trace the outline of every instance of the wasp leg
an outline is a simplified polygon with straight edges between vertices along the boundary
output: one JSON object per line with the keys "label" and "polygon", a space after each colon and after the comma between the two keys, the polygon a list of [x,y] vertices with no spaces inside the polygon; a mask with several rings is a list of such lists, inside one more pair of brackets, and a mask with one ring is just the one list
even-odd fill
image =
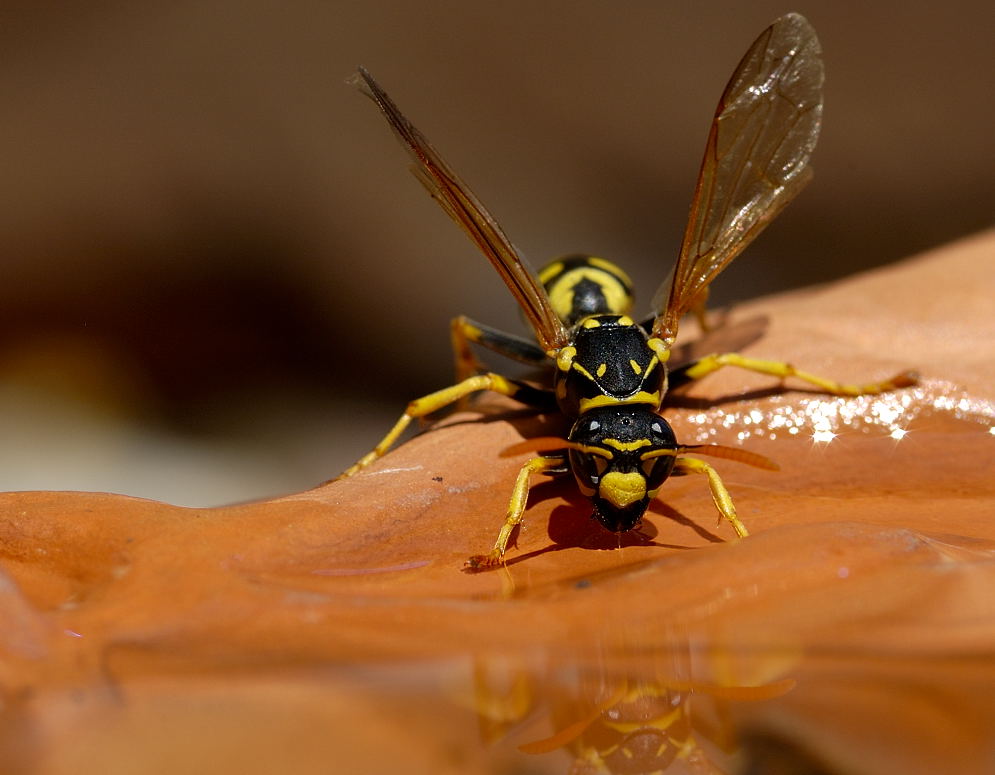
{"label": "wasp leg", "polygon": [[690,310],[696,319],[703,334],[708,333],[714,329],[709,323],[707,313],[707,304],[710,292],[709,286],[706,285],[698,294],[693,301],[691,305]]}
{"label": "wasp leg", "polygon": [[509,334],[474,321],[464,316],[452,319],[451,326],[451,340],[454,356],[456,379],[461,381],[482,371],[482,367],[470,348],[471,341],[507,357],[527,364],[540,365],[546,361],[547,356],[537,344],[526,339]]}
{"label": "wasp leg", "polygon": [[745,537],[749,535],[747,528],[738,518],[732,499],[716,471],[708,464],[695,458],[685,457],[678,457],[675,463],[674,473],[681,474],[694,473],[707,475],[712,498],[716,508],[720,513],[720,523],[723,517],[729,521],[739,537]]}
{"label": "wasp leg", "polygon": [[413,419],[419,418],[448,406],[477,391],[488,390],[508,396],[527,404],[544,408],[555,404],[551,393],[494,373],[487,373],[467,378],[459,383],[414,400],[409,403],[405,411],[393,427],[376,446],[373,450],[340,475],[337,479],[346,478],[360,471],[384,455],[398,439]]}
{"label": "wasp leg", "polygon": [[736,366],[747,370],[783,378],[794,377],[814,385],[828,393],[841,396],[855,396],[879,393],[916,384],[918,377],[914,372],[908,371],[900,373],[888,380],[860,385],[841,383],[806,372],[797,369],[789,363],[756,359],[743,356],[736,353],[708,355],[685,367],[676,371],[676,380],[681,381],[699,379],[725,366]]}
{"label": "wasp leg", "polygon": [[473,555],[465,562],[465,567],[470,570],[477,570],[495,566],[501,562],[513,529],[522,522],[527,500],[531,474],[561,467],[566,463],[564,456],[552,456],[550,457],[535,457],[526,462],[521,468],[516,481],[508,508],[507,516],[491,552],[485,555]]}

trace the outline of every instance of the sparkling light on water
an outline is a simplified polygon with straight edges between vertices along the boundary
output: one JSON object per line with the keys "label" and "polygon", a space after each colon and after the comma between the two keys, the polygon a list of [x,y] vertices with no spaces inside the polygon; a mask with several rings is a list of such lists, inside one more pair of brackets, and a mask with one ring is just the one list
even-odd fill
{"label": "sparkling light on water", "polygon": [[777,434],[808,435],[816,442],[829,443],[843,432],[882,432],[899,442],[907,436],[909,426],[919,418],[937,415],[974,423],[986,428],[990,434],[995,435],[995,403],[974,397],[952,383],[930,379],[916,386],[882,394],[856,397],[804,396],[789,391],[769,399],[764,410],[758,409],[755,404],[745,404],[741,407],[718,407],[708,412],[693,413],[686,418],[696,427],[694,443],[709,442],[727,430],[734,430],[739,441],[776,438]]}

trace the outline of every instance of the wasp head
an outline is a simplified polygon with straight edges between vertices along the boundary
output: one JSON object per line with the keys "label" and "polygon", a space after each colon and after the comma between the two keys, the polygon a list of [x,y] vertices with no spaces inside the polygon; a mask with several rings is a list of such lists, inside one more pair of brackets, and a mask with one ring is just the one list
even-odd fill
{"label": "wasp head", "polygon": [[592,499],[595,518],[609,531],[619,533],[631,530],[638,524],[659,487],[672,471],[676,460],[674,453],[678,447],[672,428],[647,405],[620,405],[595,408],[585,413],[576,421],[569,435],[569,457],[571,468],[581,491]]}

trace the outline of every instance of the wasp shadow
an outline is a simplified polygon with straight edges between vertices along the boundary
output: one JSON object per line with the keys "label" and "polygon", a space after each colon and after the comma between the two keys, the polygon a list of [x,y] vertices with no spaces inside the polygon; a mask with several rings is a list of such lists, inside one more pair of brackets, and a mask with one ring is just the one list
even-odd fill
{"label": "wasp shadow", "polygon": [[[635,546],[656,547],[675,550],[695,549],[691,544],[658,541],[659,531],[652,521],[645,520],[635,529],[621,533],[614,533],[601,526],[594,517],[590,500],[581,494],[570,477],[562,476],[535,485],[530,491],[529,501],[531,505],[555,498],[567,501],[552,508],[546,528],[551,543],[544,547],[506,559],[504,564],[511,566],[548,553],[578,548],[591,551],[603,551]],[[654,502],[647,513],[671,520],[694,531],[698,536],[711,543],[723,543],[723,539],[666,503]],[[509,542],[510,547],[515,547],[520,527],[516,527]]]}

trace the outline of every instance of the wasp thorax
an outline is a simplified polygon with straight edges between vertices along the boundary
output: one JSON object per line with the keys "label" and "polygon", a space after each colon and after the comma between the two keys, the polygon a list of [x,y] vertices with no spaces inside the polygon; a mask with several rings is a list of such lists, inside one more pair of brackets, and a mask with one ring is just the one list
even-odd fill
{"label": "wasp thorax", "polygon": [[562,349],[557,361],[556,396],[563,413],[582,416],[593,408],[618,404],[649,404],[655,409],[660,405],[666,382],[666,368],[649,344],[647,333],[627,315],[592,315],[580,321],[574,331],[571,345]]}
{"label": "wasp thorax", "polygon": [[677,444],[673,429],[648,405],[617,405],[590,410],[576,421],[569,436],[570,445],[569,454],[571,469],[582,492],[593,500],[594,515],[605,528],[614,532],[623,532],[631,529],[639,523],[650,501],[674,467]]}

